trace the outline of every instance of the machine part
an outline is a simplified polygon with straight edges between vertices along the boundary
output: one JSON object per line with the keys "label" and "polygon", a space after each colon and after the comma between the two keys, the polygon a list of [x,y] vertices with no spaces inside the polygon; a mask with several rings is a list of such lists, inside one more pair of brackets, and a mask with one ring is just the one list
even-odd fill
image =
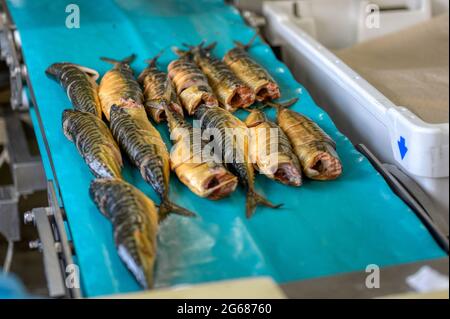
{"label": "machine part", "polygon": [[262,13],[262,10],[263,0],[229,0],[232,4],[241,10],[246,10],[258,13]]}
{"label": "machine part", "polygon": [[58,253],[55,248],[55,240],[53,231],[49,220],[48,213],[49,208],[36,208],[32,210],[35,217],[35,223],[39,236],[39,240],[30,242],[29,245],[30,249],[38,249],[42,252],[46,279],[49,295],[51,297],[63,297],[67,294],[64,282],[64,275],[62,271],[58,255]]}
{"label": "machine part", "polygon": [[448,238],[449,236],[449,218],[448,214],[445,216],[441,215],[437,210],[434,204],[430,199],[414,180],[407,175],[400,169],[394,165],[390,164],[383,164],[384,168],[400,183],[401,183],[411,196],[418,200],[417,201],[425,210],[434,222],[441,230],[444,235]]}
{"label": "machine part", "polygon": [[0,24],[0,51],[1,53],[0,58],[4,60],[9,68],[10,72],[10,79],[11,95],[10,102],[13,110],[26,110],[25,104],[23,102],[23,93],[22,95],[24,79],[23,74],[27,74],[25,67],[22,63],[22,59],[20,47],[20,38],[15,26],[11,22],[9,15],[3,10],[6,6],[3,0],[1,3]]}
{"label": "machine part", "polygon": [[[448,224],[441,219],[439,214],[435,214],[433,210],[428,211],[418,200],[411,191],[401,181],[405,182],[406,180],[410,185],[415,182],[409,178],[394,166],[386,164],[382,164],[366,146],[360,144],[355,147],[365,156],[366,156],[371,163],[376,168],[386,181],[394,192],[413,210],[435,239],[446,253],[449,254]],[[416,184],[412,189],[420,189]],[[417,195],[422,196],[424,192],[421,192]],[[393,170],[396,175],[392,174]]]}
{"label": "machine part", "polygon": [[74,265],[72,254],[72,249],[69,243],[63,218],[63,213],[57,201],[55,192],[52,181],[47,182],[48,190],[48,197],[49,207],[35,208],[31,211],[24,214],[24,219],[25,223],[29,223],[33,222],[39,234],[39,239],[29,242],[30,249],[38,249],[43,255],[46,280],[50,297],[64,297],[79,298],[81,295],[79,287],[67,287],[66,282],[66,270],[68,265]]}
{"label": "machine part", "polygon": [[39,156],[31,156],[27,143],[27,140],[23,130],[22,124],[18,113],[14,112],[5,112],[5,121],[7,137],[8,142],[7,146],[14,183],[17,193],[21,195],[26,195],[38,190],[44,190],[46,187],[46,182],[45,173]]}
{"label": "machine part", "polygon": [[247,11],[247,10],[242,12],[242,15],[245,20],[249,26],[258,30],[265,26],[266,25],[266,21],[264,17],[258,14],[251,11]]}
{"label": "machine part", "polygon": [[20,224],[18,212],[18,195],[15,190],[14,186],[0,186],[0,233],[3,234],[8,241],[16,241],[20,240]]}
{"label": "machine part", "polygon": [[13,255],[14,249],[14,242],[10,240],[8,242],[7,250],[4,263],[3,266],[3,273],[5,274],[9,273],[12,262]]}
{"label": "machine part", "polygon": [[417,272],[424,266],[428,266],[442,274],[448,276],[449,272],[449,258],[442,258],[440,259],[399,265],[387,267],[379,267],[379,287],[370,289],[366,285],[366,281],[369,275],[374,273],[373,271],[377,265],[368,265],[366,271],[354,272],[331,277],[323,277],[321,278],[282,284],[281,288],[288,298],[308,298],[312,299],[317,298],[359,299],[363,299],[383,297],[395,294],[408,293],[412,291],[411,287],[407,283],[406,279]]}

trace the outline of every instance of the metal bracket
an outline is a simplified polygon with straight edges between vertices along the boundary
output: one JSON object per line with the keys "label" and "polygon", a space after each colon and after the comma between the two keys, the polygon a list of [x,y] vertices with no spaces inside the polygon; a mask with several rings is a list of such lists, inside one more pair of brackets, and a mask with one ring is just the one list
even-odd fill
{"label": "metal bracket", "polygon": [[22,58],[20,44],[19,35],[15,26],[11,21],[5,9],[5,4],[3,0],[1,3],[2,9],[0,13],[0,58],[5,61],[9,68],[10,72],[11,98],[11,106],[13,110],[27,110],[27,103],[24,103],[23,98],[23,84],[26,77],[26,67],[22,62]]}
{"label": "metal bracket", "polygon": [[29,243],[30,249],[39,249],[43,254],[45,273],[49,295],[52,297],[58,297],[81,298],[80,287],[67,287],[66,282],[66,267],[69,265],[74,265],[72,249],[66,231],[63,213],[58,203],[54,187],[52,182],[48,180],[48,191],[49,207],[39,208],[35,208],[31,211],[24,214],[24,223],[34,223],[38,231],[39,239]]}
{"label": "metal bracket", "polygon": [[27,142],[19,115],[15,112],[6,111],[5,114],[5,121],[7,140],[8,141],[7,146],[14,183],[17,193],[21,195],[26,195],[38,190],[43,190],[47,188],[45,174],[41,160],[39,156],[32,156],[30,153]]}
{"label": "metal bracket", "polygon": [[18,197],[14,187],[12,186],[2,186],[0,189],[0,233],[3,234],[6,239],[10,241],[16,241],[20,240],[20,224],[18,210]]}

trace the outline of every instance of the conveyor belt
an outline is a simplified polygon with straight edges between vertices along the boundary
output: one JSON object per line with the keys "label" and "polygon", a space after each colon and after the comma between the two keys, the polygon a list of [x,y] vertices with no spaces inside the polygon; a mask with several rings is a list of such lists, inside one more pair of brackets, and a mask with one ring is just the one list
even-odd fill
{"label": "conveyor belt", "polygon": [[[304,113],[320,124],[335,140],[344,165],[344,176],[335,182],[319,182],[307,181],[301,189],[289,188],[257,176],[257,188],[275,202],[284,202],[286,207],[278,212],[260,207],[251,221],[244,218],[245,193],[240,189],[230,198],[217,203],[196,197],[173,176],[171,184],[173,200],[199,213],[200,218],[190,219],[171,217],[161,226],[156,274],[156,287],[268,274],[280,283],[364,269],[368,264],[391,265],[440,257],[445,255],[415,215],[390,189],[383,179],[370,164],[335,127],[329,117],[313,101],[306,90],[294,80],[287,68],[278,61],[267,46],[259,43],[251,51],[252,55],[269,69],[279,82],[285,99],[299,96],[300,100],[294,109]],[[70,105],[64,91],[44,74],[46,67],[53,62],[69,61],[95,68],[102,74],[111,66],[100,61],[99,56],[120,58],[136,52],[138,59],[132,66],[138,72],[143,69],[145,59],[154,55],[162,49],[185,42],[198,43],[203,39],[220,41],[216,53],[221,55],[232,46],[232,40],[248,41],[254,32],[244,24],[238,12],[221,1],[208,0],[186,1],[178,0],[126,1],[77,1],[81,12],[79,29],[65,28],[66,5],[74,1],[17,1],[9,0],[9,9],[20,33],[24,55],[51,159],[69,224],[81,272],[82,288],[85,297],[138,290],[138,285],[119,260],[114,247],[110,223],[98,212],[88,196],[88,187],[92,177],[73,145],[63,135],[61,129],[61,112]],[[124,171],[125,178],[157,201],[155,194],[143,181],[138,171],[127,165]],[[160,61],[165,67],[175,56],[168,52]],[[168,133],[163,124],[159,128],[167,142]]]}

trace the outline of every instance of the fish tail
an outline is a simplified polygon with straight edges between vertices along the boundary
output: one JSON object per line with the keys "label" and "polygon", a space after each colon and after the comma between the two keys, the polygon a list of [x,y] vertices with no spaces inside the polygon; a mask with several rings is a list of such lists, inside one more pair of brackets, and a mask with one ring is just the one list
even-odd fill
{"label": "fish tail", "polygon": [[196,214],[172,202],[167,198],[160,203],[159,210],[160,221],[164,220],[165,219],[171,214],[176,214],[181,216],[190,217],[196,217]]}
{"label": "fish tail", "polygon": [[243,44],[243,43],[239,41],[235,41],[233,42],[237,45],[236,46],[245,50],[247,50],[253,45],[257,38],[258,38],[259,34],[260,33],[256,32],[247,44]]}
{"label": "fish tail", "polygon": [[166,49],[165,47],[164,49],[160,50],[160,51],[157,55],[150,59],[144,61],[151,67],[155,67],[157,63],[157,60],[162,56]]}
{"label": "fish tail", "polygon": [[106,57],[100,57],[101,60],[105,62],[107,62],[115,65],[118,64],[129,64],[135,60],[136,56],[135,54],[131,54],[131,55],[121,60],[118,60]]}
{"label": "fish tail", "polygon": [[187,48],[189,49],[188,53],[201,52],[208,53],[213,50],[217,46],[217,42],[214,42],[209,45],[205,47],[206,41],[207,40],[203,40],[199,45],[195,46],[184,43],[182,45]]}
{"label": "fish tail", "polygon": [[254,213],[257,206],[265,206],[270,208],[277,209],[284,205],[282,204],[275,205],[261,195],[257,193],[254,191],[249,191],[247,194],[246,210],[246,214],[247,218],[251,218]]}
{"label": "fish tail", "polygon": [[177,56],[182,57],[189,55],[191,53],[190,50],[183,50],[179,48],[174,46],[173,48],[172,46],[172,50]]}

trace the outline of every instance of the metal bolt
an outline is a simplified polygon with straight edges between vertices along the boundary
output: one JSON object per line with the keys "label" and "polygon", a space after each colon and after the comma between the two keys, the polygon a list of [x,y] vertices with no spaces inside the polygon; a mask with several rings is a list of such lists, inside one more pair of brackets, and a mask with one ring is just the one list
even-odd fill
{"label": "metal bolt", "polygon": [[29,248],[33,250],[39,249],[40,251],[41,249],[41,245],[42,247],[41,241],[37,239],[38,240],[30,241],[29,244]]}
{"label": "metal bolt", "polygon": [[61,243],[57,242],[54,243],[54,244],[56,252],[59,253],[63,252],[62,251],[62,247]]}
{"label": "metal bolt", "polygon": [[26,212],[24,215],[24,222],[25,224],[29,224],[34,222],[35,217],[33,212]]}

